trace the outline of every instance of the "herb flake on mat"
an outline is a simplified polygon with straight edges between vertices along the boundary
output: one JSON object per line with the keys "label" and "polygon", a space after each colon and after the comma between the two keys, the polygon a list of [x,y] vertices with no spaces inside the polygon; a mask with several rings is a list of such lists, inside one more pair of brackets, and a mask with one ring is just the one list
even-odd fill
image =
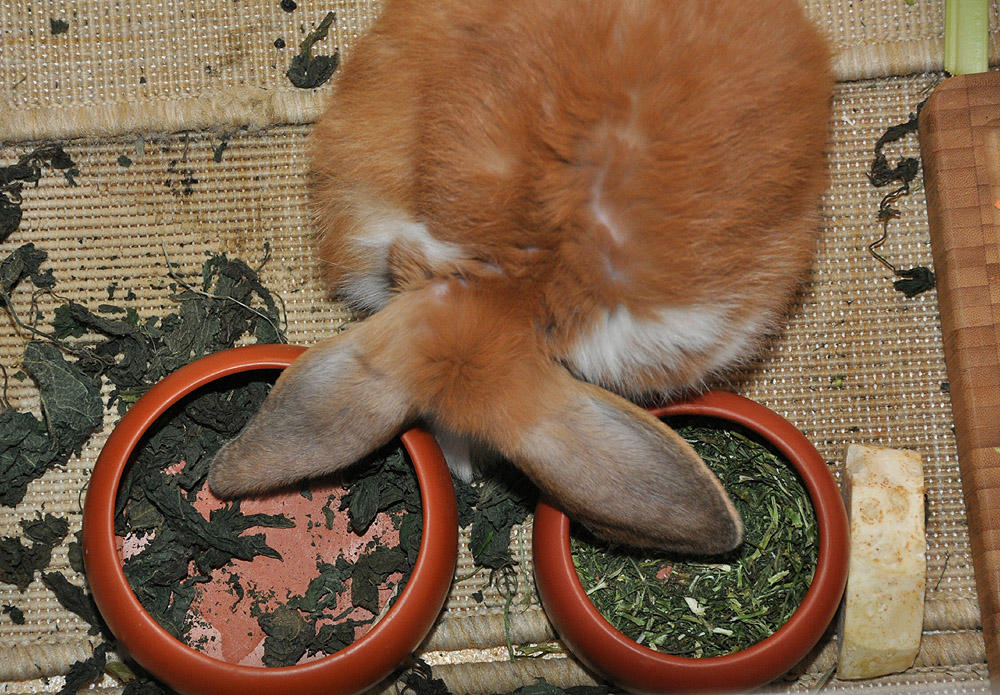
{"label": "herb flake on mat", "polygon": [[315,43],[325,39],[335,19],[335,12],[329,12],[320,23],[314,31],[307,35],[300,45],[300,51],[292,59],[290,66],[286,72],[288,78],[295,87],[306,89],[316,88],[328,81],[334,73],[339,63],[339,53],[335,50],[332,56],[324,55],[312,55],[312,48]]}
{"label": "herb flake on mat", "polygon": [[55,18],[50,18],[49,21],[50,31],[51,35],[58,35],[66,33],[69,29],[69,23],[63,19]]}
{"label": "herb flake on mat", "polygon": [[616,628],[635,641],[656,650],[680,656],[697,657],[719,656],[744,649],[769,636],[786,621],[801,601],[815,572],[818,542],[815,514],[807,493],[792,467],[751,435],[700,420],[675,427],[719,477],[745,522],[745,540],[739,549],[718,557],[696,558],[652,553],[600,541],[578,528],[572,540],[573,555],[582,584],[597,608]]}
{"label": "herb flake on mat", "polygon": [[25,625],[25,620],[24,613],[19,607],[12,604],[7,604],[0,608],[0,613],[7,615],[15,625]]}

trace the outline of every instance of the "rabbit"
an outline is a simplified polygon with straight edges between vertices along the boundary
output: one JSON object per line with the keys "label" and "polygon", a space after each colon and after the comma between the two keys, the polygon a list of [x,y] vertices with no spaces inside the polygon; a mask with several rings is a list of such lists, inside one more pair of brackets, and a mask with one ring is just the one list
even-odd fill
{"label": "rabbit", "polygon": [[492,451],[519,467],[557,506],[595,533],[613,541],[686,553],[716,554],[740,545],[743,521],[717,479],[684,439],[637,404],[702,388],[726,371],[757,357],[808,271],[816,243],[821,198],[827,184],[825,150],[833,87],[827,43],[791,0],[390,0],[346,58],[327,109],[309,134],[310,192],[320,272],[336,296],[365,317],[341,333],[316,343],[283,372],[258,414],[212,463],[209,485],[220,497],[252,494],[347,467],[419,420],[436,432],[456,473],[471,475],[464,454]]}

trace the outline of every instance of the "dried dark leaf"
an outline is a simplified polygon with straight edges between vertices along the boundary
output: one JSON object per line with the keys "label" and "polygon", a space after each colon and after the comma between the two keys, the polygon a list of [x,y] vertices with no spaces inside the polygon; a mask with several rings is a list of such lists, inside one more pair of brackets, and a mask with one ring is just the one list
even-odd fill
{"label": "dried dark leaf", "polygon": [[13,623],[17,625],[25,625],[25,618],[22,610],[18,607],[12,604],[8,604],[0,608],[0,613],[8,615]]}
{"label": "dried dark leaf", "polygon": [[312,56],[312,50],[313,44],[326,38],[335,17],[334,12],[329,12],[313,32],[304,39],[300,46],[300,52],[294,56],[286,74],[294,86],[305,89],[315,88],[323,84],[331,78],[338,65],[340,55],[336,52],[331,56]]}
{"label": "dried dark leaf", "polygon": [[61,456],[43,422],[30,413],[9,409],[0,411],[0,505],[12,507],[17,505],[23,498],[30,483],[42,475],[50,467],[65,461],[65,457]]}
{"label": "dried dark leaf", "polygon": [[403,688],[399,691],[400,695],[452,695],[442,679],[433,677],[432,669],[426,662],[419,658],[414,658],[412,666],[398,678],[397,682],[403,684]]}
{"label": "dried dark leaf", "polygon": [[898,270],[896,274],[902,279],[894,281],[893,285],[896,290],[901,292],[909,298],[911,298],[925,291],[932,289],[936,286],[936,281],[934,273],[925,266],[918,266],[913,268]]}
{"label": "dried dark leaf", "polygon": [[38,385],[42,408],[49,430],[59,451],[68,454],[78,451],[89,436],[103,424],[103,408],[100,397],[100,383],[86,375],[73,363],[68,362],[54,345],[33,340],[25,348],[22,364]]}
{"label": "dried dark leaf", "polygon": [[537,490],[523,477],[508,468],[505,477],[488,480],[480,489],[480,495],[475,511],[470,533],[469,548],[476,563],[485,567],[497,569],[513,562],[509,549],[511,528],[515,525],[522,523],[533,510],[537,499]]}
{"label": "dried dark leaf", "polygon": [[359,556],[352,573],[352,580],[351,584],[353,605],[365,609],[374,614],[379,613],[378,596],[378,588],[393,572],[406,573],[408,569],[406,553],[397,547],[377,546],[373,551]]}
{"label": "dried dark leaf", "polygon": [[574,686],[564,689],[549,683],[543,678],[538,678],[536,683],[523,686],[513,691],[512,695],[608,695],[615,691],[607,686]]}
{"label": "dried dark leaf", "polygon": [[280,666],[294,664],[305,655],[316,636],[316,628],[314,624],[305,620],[297,610],[280,605],[274,612],[260,614],[258,621],[265,634],[263,662],[265,666]]}
{"label": "dried dark leaf", "polygon": [[89,634],[97,634],[103,631],[107,632],[106,626],[101,618],[93,598],[81,588],[73,584],[60,572],[45,572],[41,574],[42,581],[55,595],[57,599],[62,606],[80,617],[90,625]]}
{"label": "dried dark leaf", "polygon": [[40,266],[47,258],[47,253],[35,247],[33,243],[27,243],[18,248],[0,263],[0,292],[8,298],[11,292],[25,277],[41,279]]}
{"label": "dried dark leaf", "polygon": [[65,678],[65,682],[62,688],[58,691],[58,695],[75,695],[78,691],[102,677],[107,663],[107,655],[112,645],[107,642],[103,642],[95,648],[93,655],[88,659],[72,664],[68,673]]}
{"label": "dried dark leaf", "polygon": [[317,568],[319,572],[318,576],[312,579],[304,595],[292,599],[287,603],[288,607],[294,608],[315,616],[325,610],[336,607],[338,596],[345,591],[345,582],[352,577],[353,566],[341,557],[336,563],[317,562]]}
{"label": "dried dark leaf", "polygon": [[0,582],[12,584],[23,592],[34,578],[35,572],[45,569],[50,562],[53,549],[60,544],[68,532],[68,524],[65,519],[46,514],[43,518],[32,520],[24,520],[20,522],[25,537],[32,541],[31,545],[26,545],[21,537],[0,537]]}

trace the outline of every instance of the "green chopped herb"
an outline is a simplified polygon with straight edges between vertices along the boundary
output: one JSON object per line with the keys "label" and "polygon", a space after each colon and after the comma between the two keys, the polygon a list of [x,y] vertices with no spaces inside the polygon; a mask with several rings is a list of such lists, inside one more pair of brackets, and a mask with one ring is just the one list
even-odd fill
{"label": "green chopped herb", "polygon": [[59,35],[67,32],[69,28],[69,23],[63,19],[49,18],[50,32],[53,35]]}
{"label": "green chopped herb", "polygon": [[785,622],[800,603],[812,579],[816,564],[818,541],[815,514],[809,497],[793,468],[753,435],[705,419],[683,421],[674,428],[694,447],[720,479],[744,520],[746,538],[739,549],[719,557],[698,558],[661,554],[606,543],[577,528],[572,537],[573,555],[583,586],[599,611],[618,629],[633,640],[655,650],[681,656],[700,657],[724,655],[747,648],[767,637]]}

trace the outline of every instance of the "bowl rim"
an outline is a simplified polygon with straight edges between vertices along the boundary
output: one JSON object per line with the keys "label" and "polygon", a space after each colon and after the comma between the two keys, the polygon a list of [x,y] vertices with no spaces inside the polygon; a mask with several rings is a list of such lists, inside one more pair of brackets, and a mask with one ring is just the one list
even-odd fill
{"label": "bowl rim", "polygon": [[847,581],[849,534],[847,515],[840,489],[824,459],[802,433],[784,418],[760,404],[731,392],[709,391],[690,398],[648,409],[657,417],[692,415],[715,418],[746,427],[774,445],[795,467],[807,489],[818,519],[819,541],[817,564],[812,583],[792,617],[769,637],[746,649],[723,656],[694,658],[663,654],[636,643],[612,626],[593,605],[583,589],[572,560],[570,548],[570,519],[547,500],[541,500],[536,510],[533,533],[533,558],[541,602],[560,636],[580,659],[624,689],[639,693],[673,691],[691,692],[749,690],[769,683],[795,665],[816,644],[834,618]]}
{"label": "bowl rim", "polygon": [[417,648],[437,618],[449,591],[457,560],[458,528],[453,483],[439,446],[428,432],[417,427],[406,431],[400,437],[414,464],[424,509],[421,543],[411,577],[391,608],[366,634],[344,649],[305,664],[280,667],[243,666],[222,661],[202,653],[174,638],[143,608],[126,580],[115,541],[114,516],[117,491],[128,461],[145,432],[175,403],[191,392],[221,378],[248,371],[283,369],[306,349],[300,345],[267,344],[232,348],[202,357],[168,375],[137,400],[110,434],[92,471],[84,505],[82,540],[86,575],[99,610],[114,635],[140,665],[179,693],[215,695],[286,692],[358,693],[384,679]]}

